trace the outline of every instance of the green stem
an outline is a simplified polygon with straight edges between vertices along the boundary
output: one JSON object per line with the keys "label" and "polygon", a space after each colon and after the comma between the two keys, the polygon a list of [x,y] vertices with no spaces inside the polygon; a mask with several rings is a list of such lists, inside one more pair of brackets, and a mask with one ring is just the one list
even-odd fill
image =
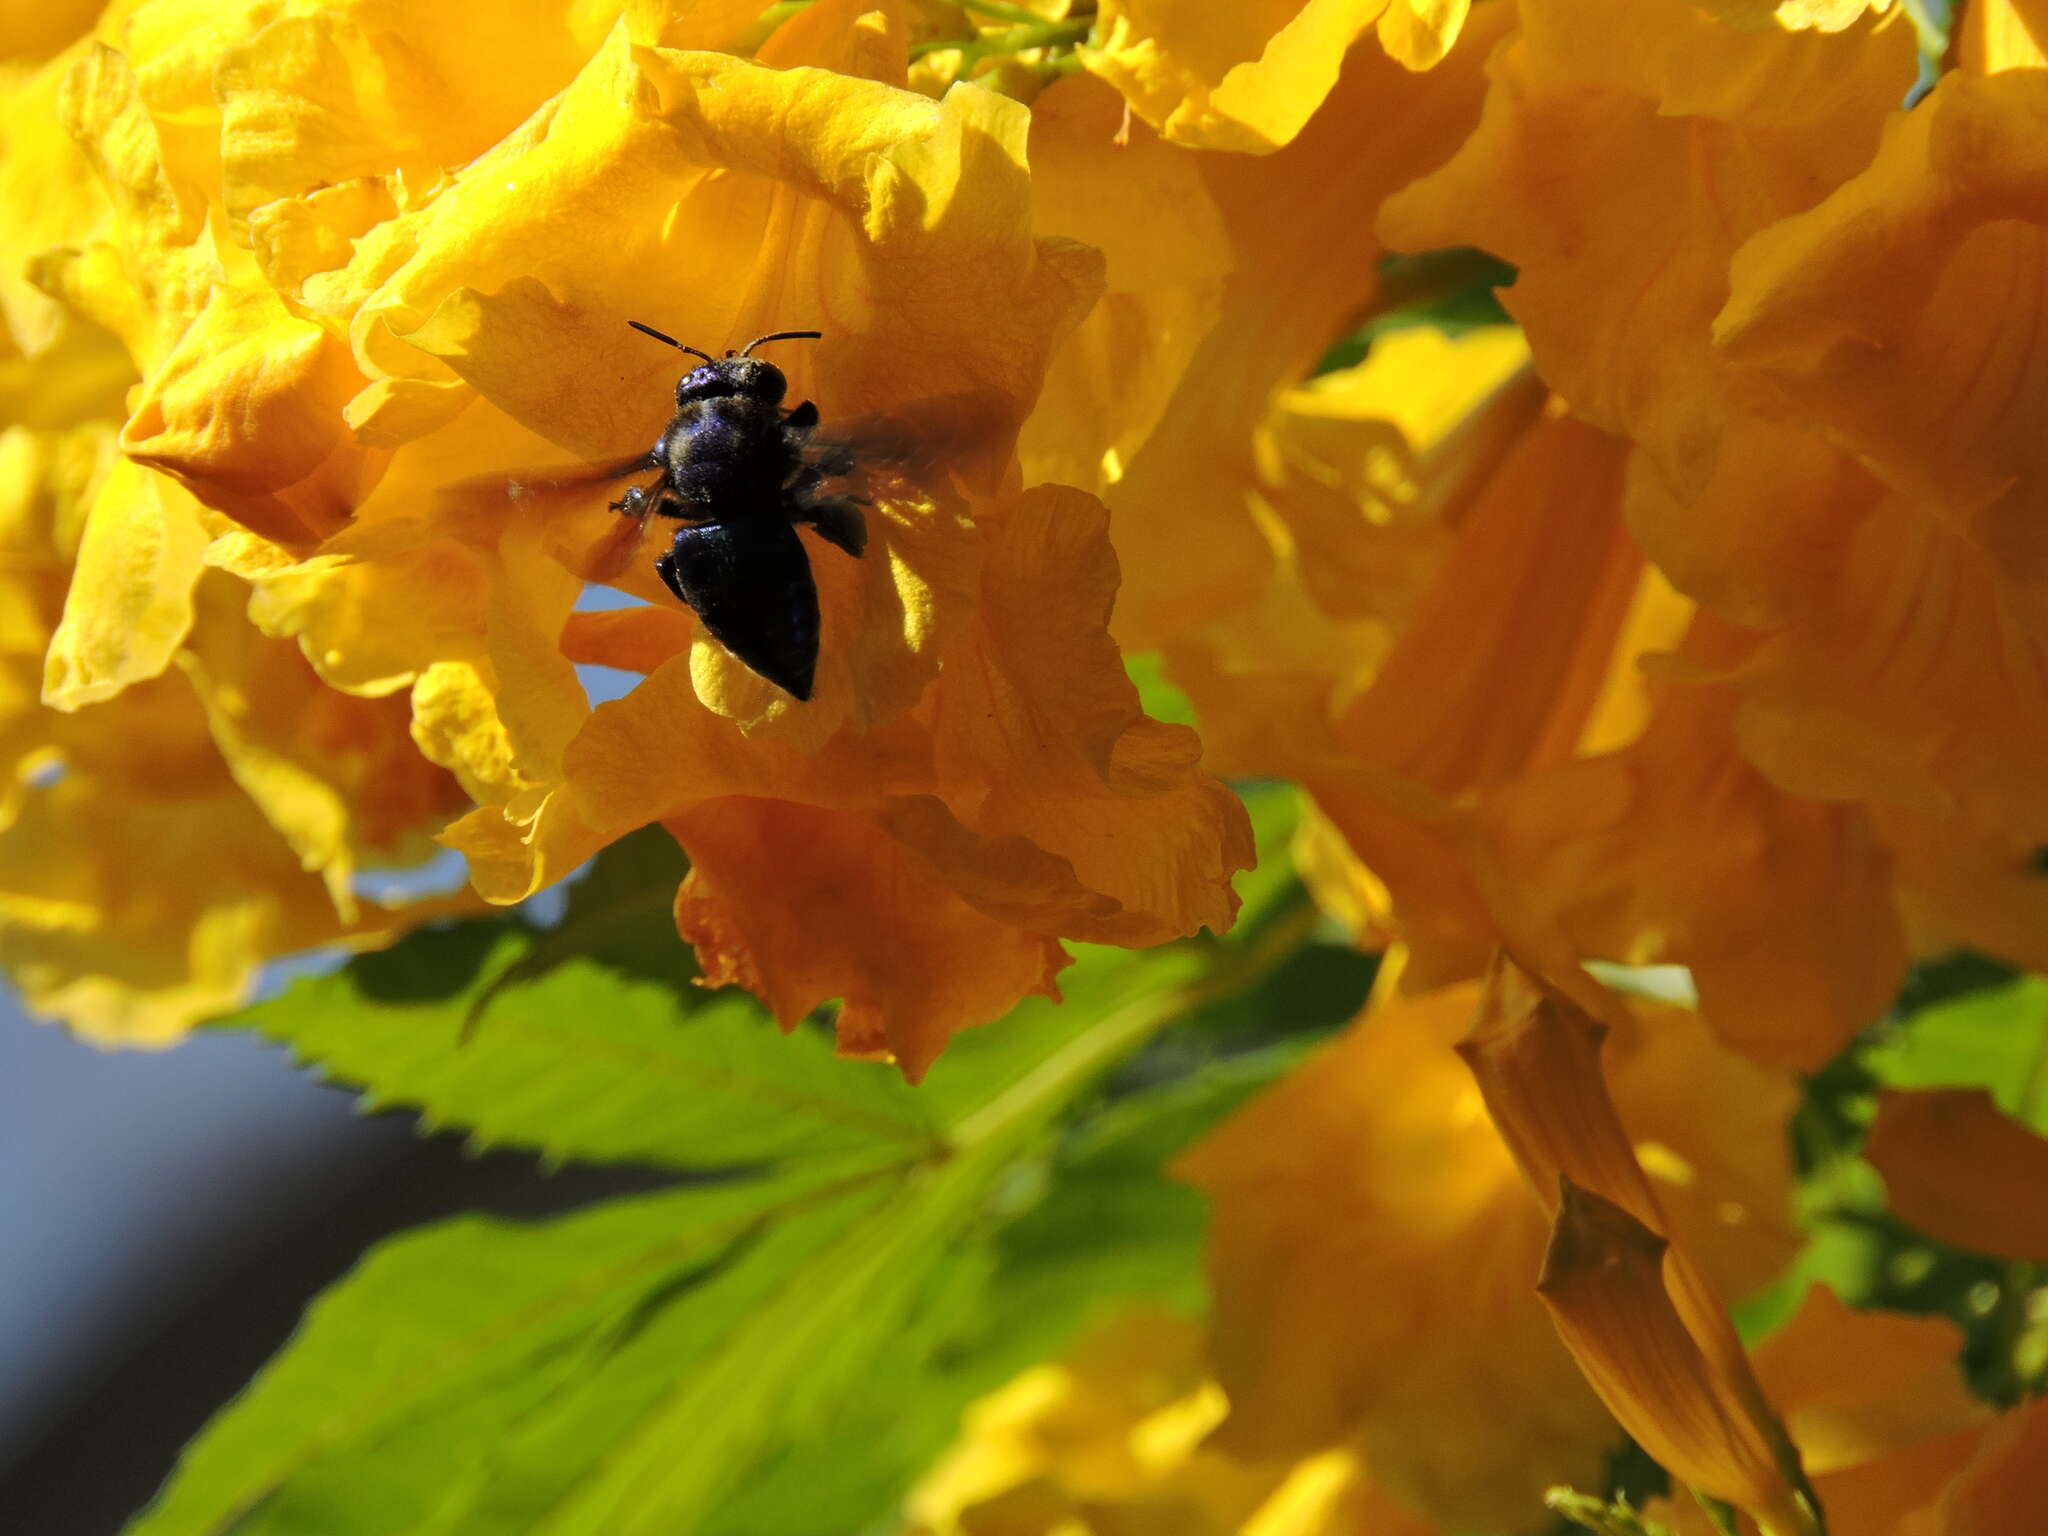
{"label": "green stem", "polygon": [[1034,47],[1053,47],[1085,41],[1092,30],[1093,18],[1081,17],[1055,22],[1043,22],[1019,26],[969,42],[947,39],[930,39],[912,46],[909,51],[912,59],[947,49],[957,49],[963,54],[963,67],[986,57],[1017,53]]}
{"label": "green stem", "polygon": [[970,12],[1021,25],[1031,26],[1042,24],[1046,19],[1022,6],[1003,3],[999,0],[961,0],[961,8]]}
{"label": "green stem", "polygon": [[967,1152],[1007,1132],[1012,1126],[1071,1096],[1083,1082],[1131,1052],[1164,1027],[1201,1009],[1243,994],[1299,951],[1311,938],[1320,913],[1305,899],[1297,908],[1274,921],[1262,935],[1202,979],[1163,992],[1134,999],[1048,1057],[955,1127],[948,1141],[955,1152]]}

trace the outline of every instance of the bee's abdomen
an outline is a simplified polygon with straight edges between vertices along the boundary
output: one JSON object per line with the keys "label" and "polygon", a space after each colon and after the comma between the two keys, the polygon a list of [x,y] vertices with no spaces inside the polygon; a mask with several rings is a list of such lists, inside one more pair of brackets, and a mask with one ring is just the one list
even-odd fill
{"label": "bee's abdomen", "polygon": [[819,646],[820,614],[817,591],[806,551],[798,533],[786,519],[742,519],[726,523],[677,530],[671,549],[656,561],[657,570],[673,592],[693,609],[716,640],[748,667],[802,701],[810,697]]}

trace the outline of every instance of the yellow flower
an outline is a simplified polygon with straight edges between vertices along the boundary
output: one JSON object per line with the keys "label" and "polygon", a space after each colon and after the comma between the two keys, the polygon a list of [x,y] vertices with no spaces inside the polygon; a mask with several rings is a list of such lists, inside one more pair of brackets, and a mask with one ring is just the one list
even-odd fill
{"label": "yellow flower", "polygon": [[2033,428],[2045,400],[2029,347],[2010,321],[2042,300],[2044,281],[2037,256],[2041,233],[2042,124],[2048,121],[2048,79],[2038,70],[2018,69],[1987,75],[1951,71],[1914,110],[1893,116],[1875,159],[1817,206],[1757,234],[1734,258],[1731,294],[1714,327],[1715,342],[1758,409],[1836,441],[2022,581],[2038,581],[2048,556],[2034,511],[2048,478],[2048,459]]}
{"label": "yellow flower", "polygon": [[[1037,233],[1024,108],[971,86],[934,101],[905,89],[905,32],[890,14],[832,0],[750,39],[754,15],[635,6],[610,30],[599,13],[535,4],[528,25],[422,13],[403,40],[354,11],[320,10],[278,21],[216,13],[195,33],[175,0],[149,0],[72,70],[70,117],[130,206],[97,257],[73,261],[67,294],[124,331],[146,375],[122,438],[131,461],[177,477],[207,512],[131,496],[93,516],[75,612],[52,657],[52,691],[73,703],[106,696],[160,662],[153,649],[113,644],[114,614],[174,633],[203,558],[248,582],[255,621],[299,646],[332,687],[375,701],[407,696],[417,746],[479,803],[448,835],[491,900],[519,900],[633,828],[661,820],[694,857],[676,914],[710,981],[747,984],[788,1024],[837,997],[844,1047],[922,1072],[951,1033],[1054,986],[1064,937],[1141,946],[1231,922],[1230,875],[1252,857],[1243,809],[1200,769],[1193,733],[1145,719],[1105,628],[1119,576],[1102,506],[1078,491],[1020,491],[1013,444],[1054,349],[1100,292],[1101,256],[1073,240]],[[546,463],[617,461],[654,440],[668,416],[676,361],[625,324],[634,318],[711,350],[800,325],[827,333],[777,353],[795,398],[816,398],[830,418],[904,421],[936,440],[939,463],[877,473],[865,559],[812,545],[825,632],[813,699],[799,705],[692,630],[602,489],[549,490]],[[300,793],[309,762],[280,732],[236,736],[238,773],[299,847],[330,846],[335,824]],[[643,673],[634,692],[593,711],[577,665]],[[579,613],[586,579],[613,584],[630,606]],[[688,50],[752,43],[756,59]]]}
{"label": "yellow flower", "polygon": [[1964,1343],[1959,1330],[1944,1320],[1846,1308],[1828,1287],[1812,1286],[1797,1313],[1752,1352],[1758,1378],[1772,1401],[1780,1405],[1787,1425],[1832,1517],[1843,1513],[1840,1501],[1829,1496],[1829,1479],[1905,1447],[1956,1435],[1982,1425],[1992,1417],[1990,1407],[1967,1392],[1958,1363]]}
{"label": "yellow flower", "polygon": [[[1902,978],[1907,957],[1885,849],[1862,808],[1787,795],[1742,757],[1736,740],[1734,700],[1726,689],[1681,673],[1658,686],[1648,728],[1630,745],[1528,776],[1489,795],[1479,816],[1485,884],[1504,931],[1536,950],[1644,963],[1683,963],[1692,969],[1704,1015],[1724,1040],[1763,1063],[1807,1069],[1821,1065],[1884,1009]],[[1689,630],[1676,660],[1705,672],[1737,665],[1749,647],[1749,638],[1701,614]]]}
{"label": "yellow flower", "polygon": [[[1271,158],[1161,151],[1194,166],[1228,243],[1228,274],[1213,322],[1181,369],[1156,425],[1134,450],[1116,442],[1119,469],[1105,495],[1116,518],[1118,551],[1129,574],[1116,619],[1118,636],[1128,646],[1151,649],[1261,604],[1286,556],[1262,524],[1272,468],[1262,444],[1277,397],[1298,383],[1337,334],[1379,297],[1374,265],[1381,252],[1364,211],[1447,155],[1476,119],[1485,46],[1502,28],[1497,16],[1477,25],[1444,66],[1418,77],[1365,50],[1351,55],[1333,92],[1304,132]],[[1210,291],[1209,268],[1179,262],[1122,279],[1163,301],[1170,290],[1191,314]],[[1483,392],[1488,374],[1497,382],[1497,354],[1459,370],[1459,386]],[[1327,555],[1361,531],[1355,518],[1309,546],[1310,556]],[[1049,397],[1040,412],[1065,412],[1063,402]],[[1061,422],[1070,441],[1086,430]],[[1092,339],[1085,325],[1074,345]]]}
{"label": "yellow flower", "polygon": [[1889,1208],[1903,1220],[1947,1245],[2036,1262],[2048,1262],[2048,1215],[2041,1207],[2042,1179],[2048,1176],[2048,1140],[2003,1115],[1984,1090],[1930,1090],[1883,1093],[1865,1152],[1886,1180]]}
{"label": "yellow flower", "polygon": [[1029,146],[1035,231],[1085,242],[1103,253],[1105,291],[1052,355],[1039,401],[1020,434],[1019,455],[1026,482],[1053,481],[1104,494],[1159,423],[1205,340],[1220,322],[1232,255],[1222,214],[1205,178],[1208,158],[1177,148],[1138,125],[1119,138],[1120,105],[1114,91],[1092,75],[1078,74],[1051,85],[1032,104]]}
{"label": "yellow flower", "polygon": [[0,61],[11,63],[47,59],[90,30],[106,0],[60,0],[48,5],[12,8],[0,22]]}
{"label": "yellow flower", "polygon": [[[1690,1189],[1691,1177],[1672,1179],[1663,1145],[1631,1144],[1599,1059],[1604,1037],[1627,1016],[1613,996],[1595,995],[1597,1015],[1502,955],[1494,963],[1473,1029],[1458,1047],[1523,1175],[1554,1215],[1538,1288],[1561,1337],[1614,1416],[1676,1477],[1755,1516],[1767,1534],[1818,1530],[1796,1453],[1764,1394],[1725,1308],[1726,1278],[1710,1279],[1705,1262],[1712,1246],[1682,1229],[1659,1183]],[[1687,1073],[1682,1114],[1696,1110],[1699,1085]]]}
{"label": "yellow flower", "polygon": [[1200,1328],[1170,1314],[1133,1309],[1102,1320],[1061,1359],[1032,1368],[969,1408],[959,1440],[907,1498],[903,1536],[1126,1536],[1137,1531],[1188,1536],[1319,1536],[1438,1536],[1437,1529],[1388,1498],[1353,1454],[1337,1451],[1290,1463],[1237,1461],[1207,1438],[1225,1408],[1221,1392],[1202,1370]]}
{"label": "yellow flower", "polygon": [[[134,83],[89,39],[8,84],[0,106],[9,128],[0,162],[0,199],[9,209],[0,277],[0,404],[14,424],[0,434],[0,668],[7,678],[0,715],[13,763],[0,807],[0,953],[31,1011],[57,1016],[101,1043],[162,1044],[242,1000],[263,961],[311,946],[372,943],[463,903],[429,902],[395,909],[359,900],[354,879],[361,865],[417,863],[460,797],[454,782],[413,748],[403,702],[353,699],[327,690],[291,644],[262,637],[246,619],[240,584],[203,568],[207,513],[185,489],[116,448],[136,361],[162,358],[198,289],[182,285],[202,268],[195,249],[168,254],[188,208],[152,156],[157,139]],[[99,112],[106,128],[75,144],[59,122]],[[90,20],[55,6],[45,44]]]}
{"label": "yellow flower", "polygon": [[1912,30],[1897,13],[1828,33],[1747,26],[1680,0],[1523,0],[1520,33],[1496,59],[1483,123],[1447,166],[1391,199],[1381,215],[1382,234],[1397,250],[1475,244],[1515,264],[1518,278],[1502,299],[1526,331],[1540,372],[1584,420],[1641,444],[1677,495],[1687,496],[1711,474],[1731,386],[1711,343],[1711,321],[1728,297],[1730,257],[1748,234],[1812,205],[1868,159],[1883,122],[1912,83],[1915,64]]}
{"label": "yellow flower", "polygon": [[[1965,1391],[1957,1365],[1962,1336],[1946,1321],[1847,1309],[1826,1288],[1814,1287],[1793,1319],[1754,1350],[1757,1373],[1772,1401],[1780,1405],[1834,1536],[1959,1536],[1965,1531],[2027,1528],[1948,1521],[1986,1493],[2010,1502],[2033,1479],[2011,1454],[2035,1426],[2025,1409],[1994,1425],[1990,1409]],[[1645,1513],[1683,1536],[1710,1536],[1711,1528],[1696,1504],[1654,1500]]]}
{"label": "yellow flower", "polygon": [[[1998,1536],[2002,1532],[2040,1529],[2048,1517],[2048,1401],[2036,1398],[2004,1415],[1978,1439],[1968,1463],[1925,1505],[1912,1510],[1896,1527],[1900,1536]],[[1883,1529],[1873,1521],[1873,1531]]]}
{"label": "yellow flower", "polygon": [[959,1444],[928,1473],[906,1501],[906,1536],[1096,1536],[1133,1529],[1136,1521],[1197,1536],[1233,1532],[1279,1480],[1280,1469],[1239,1464],[1201,1444],[1223,1410],[1221,1395],[1202,1373],[1199,1327],[1172,1314],[1138,1310],[1113,1315],[1080,1341],[1065,1359],[1034,1367],[969,1409]]}
{"label": "yellow flower", "polygon": [[[1488,898],[1497,921],[1528,945],[1546,922],[1581,954],[1684,960],[1698,971],[1706,1014],[1764,1058],[1812,1066],[1879,1011],[1903,961],[1899,915],[1922,943],[1969,942],[2024,960],[2037,952],[2024,854],[2048,829],[2037,779],[2041,613],[2028,568],[2024,353],[1983,317],[2025,307],[2032,270],[2013,246],[2037,74],[2004,5],[1981,7],[1965,28],[1963,69],[1909,114],[1897,110],[1912,67],[1910,30],[1895,6],[1563,6],[1530,0],[1517,38],[1498,56],[1484,123],[1447,167],[1390,199],[1380,224],[1401,246],[1473,241],[1517,263],[1504,300],[1526,327],[1537,366],[1581,416],[1636,443],[1624,501],[1629,530],[1678,589],[1753,637],[1701,622],[1638,747],[1502,789],[1484,811]],[[1951,294],[1980,294],[2002,271],[2018,286],[2009,305],[1946,317]],[[1991,261],[1981,279],[1962,276],[1964,259]]]}
{"label": "yellow flower", "polygon": [[[1218,1309],[1212,1351],[1232,1408],[1221,1442],[1245,1455],[1299,1455],[1339,1442],[1354,1444],[1378,1480],[1405,1503],[1452,1528],[1524,1529],[1541,1522],[1541,1493],[1555,1482],[1593,1480],[1615,1431],[1555,1338],[1533,1291],[1548,1225],[1454,1047],[1481,994],[1472,983],[1406,999],[1387,978],[1370,1009],[1348,1032],[1185,1156],[1180,1169],[1214,1201],[1210,1265]],[[1615,1092],[1634,1144],[1672,1218],[1730,1295],[1762,1282],[1790,1252],[1789,1175],[1778,1131],[1793,1099],[1790,1083],[1715,1046],[1695,1018],[1672,1009],[1642,1009],[1609,1044]]]}
{"label": "yellow flower", "polygon": [[1560,1181],[1560,1200],[1537,1288],[1562,1338],[1594,1388],[1636,1442],[1679,1482],[1752,1515],[1764,1536],[1815,1536],[1821,1528],[1813,1506],[1774,1463],[1769,1442],[1757,1423],[1721,1390],[1713,1364],[1691,1331],[1664,1277],[1669,1243],[1622,1206],[1581,1188],[1566,1175]]}
{"label": "yellow flower", "polygon": [[[1743,637],[1700,621],[1684,652],[1691,674],[1646,681],[1636,663],[1682,641],[1691,609],[1646,569],[1623,519],[1636,476],[1628,449],[1511,385],[1439,438],[1447,452],[1420,467],[1410,505],[1445,504],[1457,521],[1447,549],[1433,520],[1417,521],[1406,571],[1385,560],[1378,581],[1353,580],[1388,606],[1376,634],[1305,627],[1316,605],[1297,600],[1250,645],[1216,662],[1231,633],[1219,624],[1173,647],[1178,675],[1200,705],[1217,760],[1238,770],[1301,778],[1382,894],[1377,924],[1415,949],[1407,983],[1421,989],[1474,973],[1502,937],[1531,952],[1694,966],[1708,1019],[1730,1040],[1772,1062],[1814,1066],[1881,1010],[1905,961],[1886,853],[1863,811],[1788,796],[1739,754],[1736,696],[1697,674],[1729,671],[1748,651]],[[1354,478],[1347,495],[1369,510],[1380,494]],[[1353,549],[1403,546],[1380,527]],[[1399,364],[1393,348],[1359,371]],[[1290,647],[1271,638],[1290,633],[1319,641]]]}
{"label": "yellow flower", "polygon": [[350,879],[360,859],[406,863],[427,851],[422,839],[448,814],[455,785],[411,749],[403,707],[332,694],[290,645],[258,636],[220,585],[210,585],[190,637],[172,637],[178,667],[137,683],[113,703],[61,714],[38,701],[43,651],[65,592],[68,565],[97,480],[122,479],[105,471],[113,426],[87,424],[62,432],[0,432],[0,677],[0,725],[14,761],[0,818],[0,956],[30,1011],[58,1017],[97,1043],[161,1045],[242,1001],[264,960],[332,943],[372,944],[452,907],[435,901],[394,908],[358,901]]}
{"label": "yellow flower", "polygon": [[1104,0],[1099,12],[1097,43],[1080,51],[1086,66],[1116,86],[1135,111],[1170,140],[1195,147],[1264,153],[1286,144],[1298,134],[1333,87],[1346,51],[1376,21],[1385,51],[1413,70],[1427,68],[1448,53],[1464,22],[1470,0],[1299,0],[1279,5],[1214,7],[1191,0]]}

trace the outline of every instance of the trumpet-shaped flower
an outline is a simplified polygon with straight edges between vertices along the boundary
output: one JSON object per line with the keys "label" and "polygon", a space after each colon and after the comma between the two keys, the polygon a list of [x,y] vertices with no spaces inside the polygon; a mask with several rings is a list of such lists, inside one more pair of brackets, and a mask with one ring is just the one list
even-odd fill
{"label": "trumpet-shaped flower", "polygon": [[115,703],[62,713],[39,701],[43,651],[61,609],[80,526],[126,476],[107,465],[113,426],[104,422],[41,435],[17,427],[0,436],[0,502],[7,556],[0,606],[6,615],[0,660],[7,682],[0,720],[11,763],[0,829],[0,955],[30,1010],[59,1018],[104,1044],[170,1044],[196,1022],[242,1002],[260,964],[279,955],[332,943],[373,944],[452,906],[440,901],[391,908],[357,899],[351,879],[360,862],[409,863],[430,849],[424,840],[451,811],[457,787],[412,749],[400,701],[355,699],[329,691],[291,646],[257,634],[223,576],[208,585],[188,633],[167,637],[177,665],[132,687]]}
{"label": "trumpet-shaped flower", "polygon": [[[1266,514],[1276,470],[1264,442],[1278,397],[1298,384],[1342,327],[1373,306],[1380,287],[1373,270],[1381,249],[1360,212],[1448,156],[1477,117],[1484,49],[1503,25],[1497,16],[1478,24],[1445,64],[1423,76],[1411,75],[1367,49],[1352,53],[1328,100],[1301,134],[1272,158],[1180,153],[1195,166],[1228,240],[1229,273],[1214,320],[1168,397],[1157,429],[1121,458],[1121,472],[1105,495],[1117,520],[1118,549],[1131,575],[1116,620],[1119,637],[1129,646],[1153,648],[1259,606],[1277,585],[1284,606],[1287,557]],[[1307,565],[1363,534],[1355,519],[1301,551]],[[1169,271],[1150,275],[1205,293],[1206,274]],[[1458,388],[1469,388],[1496,365],[1491,360],[1457,370]]]}
{"label": "trumpet-shaped flower", "polygon": [[1203,148],[1262,153],[1284,146],[1299,133],[1334,85],[1346,49],[1375,23],[1385,52],[1413,70],[1436,64],[1452,48],[1466,19],[1470,0],[1295,0],[1291,3],[1218,9],[1183,0],[1106,0],[1100,10],[1099,41],[1081,51],[1085,66],[1114,84],[1138,114],[1173,142]]}
{"label": "trumpet-shaped flower", "polygon": [[[1996,1425],[1988,1406],[1966,1393],[1956,1361],[1963,1341],[1954,1326],[1940,1320],[1848,1309],[1825,1287],[1814,1287],[1793,1319],[1756,1348],[1755,1369],[1774,1403],[1779,1404],[1833,1533],[1842,1536],[1925,1536],[1979,1529],[1966,1523],[1947,1524],[1950,1512],[1981,1496],[1987,1485],[2006,1497],[2025,1496],[2026,1473],[2010,1463],[2011,1446],[2027,1432],[2025,1412]],[[1711,1524],[1691,1501],[1655,1501],[1645,1512],[1682,1536],[1710,1536]]]}
{"label": "trumpet-shaped flower", "polygon": [[[1218,1317],[1211,1349],[1233,1409],[1222,1439],[1243,1454],[1298,1455],[1338,1442],[1356,1443],[1377,1479],[1410,1506],[1453,1528],[1525,1528],[1538,1520],[1546,1486],[1593,1477],[1614,1430],[1555,1337],[1533,1290],[1549,1223],[1453,1048],[1481,995],[1471,983],[1405,999],[1384,983],[1380,996],[1348,1033],[1184,1157],[1180,1169],[1215,1202],[1211,1262]],[[1676,1224],[1731,1294],[1759,1284],[1789,1252],[1789,1172],[1775,1130],[1790,1101],[1791,1084],[1717,1047],[1691,1015],[1646,1008],[1611,1042],[1613,1083],[1629,1133]]]}
{"label": "trumpet-shaped flower", "polygon": [[1865,17],[1837,33],[1745,26],[1714,9],[1672,0],[1534,0],[1519,7],[1521,33],[1494,59],[1484,121],[1448,166],[1391,199],[1381,217],[1382,234],[1397,250],[1475,244],[1515,264],[1518,278],[1502,299],[1527,332],[1539,369],[1585,420],[1641,444],[1678,494],[1687,495],[1710,475],[1730,406],[1730,381],[1710,342],[1713,318],[1729,296],[1729,259],[1746,236],[1819,201],[1869,157],[1885,117],[1912,83],[1912,32],[1899,15]]}
{"label": "trumpet-shaped flower", "polygon": [[906,1500],[905,1536],[1119,1536],[1138,1531],[1171,1531],[1177,1536],[1340,1536],[1349,1531],[1375,1536],[1436,1536],[1439,1529],[1387,1496],[1354,1454],[1337,1450],[1294,1463],[1238,1460],[1208,1438],[1226,1404],[1203,1368],[1200,1328],[1171,1314],[1134,1310],[1111,1315],[1058,1360],[1034,1367],[969,1408],[960,1438]]}
{"label": "trumpet-shaped flower", "polygon": [[1988,75],[1952,71],[1914,111],[1896,114],[1870,164],[1816,207],[1756,234],[1734,257],[1728,302],[1715,322],[1714,340],[1756,408],[1826,436],[1977,545],[2015,576],[2037,583],[2048,555],[2035,514],[2048,465],[2035,430],[2044,394],[2027,328],[2011,322],[2042,302],[2041,125],[2048,120],[2048,83],[2038,70],[2017,69]]}
{"label": "trumpet-shaped flower", "polygon": [[[923,1071],[951,1031],[1054,987],[1064,937],[1143,946],[1231,921],[1230,876],[1252,853],[1242,808],[1198,767],[1193,733],[1145,719],[1105,628],[1120,577],[1101,506],[1080,492],[1020,492],[1013,445],[1056,346],[1101,291],[1101,256],[1074,240],[1036,232],[1023,107],[969,86],[935,101],[907,89],[901,15],[830,0],[756,37],[753,60],[693,48],[740,45],[753,18],[633,7],[619,24],[538,6],[531,28],[505,27],[505,60],[468,51],[462,16],[420,13],[400,35],[351,10],[217,16],[193,34],[173,0],[152,0],[73,66],[68,112],[117,194],[113,231],[65,292],[123,332],[145,375],[122,436],[130,463],[174,477],[208,510],[159,527],[110,511],[51,686],[73,701],[104,697],[163,663],[153,650],[109,645],[109,615],[127,609],[175,631],[196,574],[192,551],[250,584],[250,612],[269,634],[294,640],[332,687],[373,700],[406,693],[418,749],[461,781],[479,806],[448,833],[490,899],[518,900],[634,827],[661,820],[696,859],[676,913],[710,980],[746,983],[787,1023],[837,997],[845,1046]],[[778,352],[795,398],[917,448],[875,469],[866,558],[811,545],[825,632],[813,700],[798,705],[696,631],[656,579],[639,525],[610,513],[580,467],[646,451],[667,418],[675,362],[625,324],[641,317],[709,349],[807,325],[826,337]],[[308,765],[241,734],[241,775],[260,801]],[[579,664],[646,676],[628,697],[592,710]],[[615,585],[628,607],[578,612],[591,580]],[[330,830],[302,819],[287,834],[309,848]]]}

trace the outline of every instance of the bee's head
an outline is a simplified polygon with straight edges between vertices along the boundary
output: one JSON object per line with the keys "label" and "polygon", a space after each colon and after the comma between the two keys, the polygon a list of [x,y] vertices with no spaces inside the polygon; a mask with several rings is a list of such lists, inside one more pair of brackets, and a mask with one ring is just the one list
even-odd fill
{"label": "bee's head", "polygon": [[676,397],[678,408],[693,402],[728,396],[742,396],[778,405],[787,392],[787,380],[780,370],[767,362],[750,357],[753,349],[768,341],[791,339],[818,339],[822,333],[805,331],[781,332],[759,337],[737,353],[729,352],[722,358],[714,358],[699,349],[689,347],[640,322],[629,322],[630,326],[662,342],[704,359],[704,365],[690,370],[678,383]]}
{"label": "bee's head", "polygon": [[786,394],[787,382],[780,370],[763,361],[742,356],[729,356],[695,368],[681,378],[676,390],[676,402],[679,407],[698,401],[727,396],[744,396],[777,405]]}

